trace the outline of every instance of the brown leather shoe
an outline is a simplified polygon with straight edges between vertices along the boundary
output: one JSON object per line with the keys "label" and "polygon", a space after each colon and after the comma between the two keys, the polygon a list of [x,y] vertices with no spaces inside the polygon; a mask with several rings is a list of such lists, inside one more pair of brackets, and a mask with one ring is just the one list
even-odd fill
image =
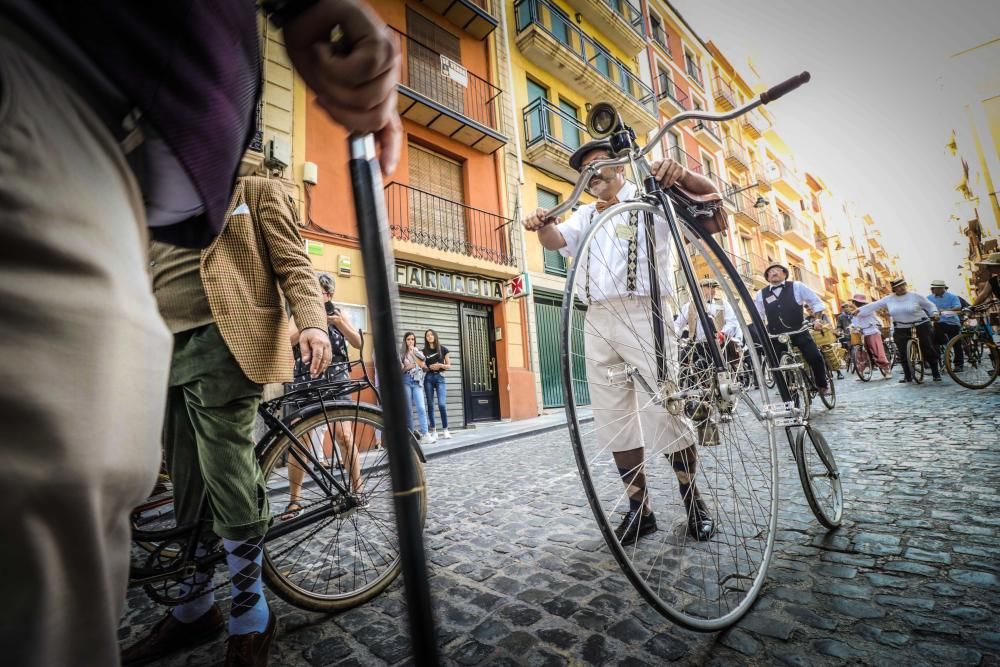
{"label": "brown leather shoe", "polygon": [[191,623],[182,623],[174,618],[170,612],[153,627],[149,633],[123,652],[121,658],[124,667],[133,667],[146,664],[181,650],[194,647],[211,639],[225,628],[225,620],[218,605],[213,605],[206,613]]}
{"label": "brown leather shoe", "polygon": [[271,609],[267,626],[264,632],[238,635],[231,635],[227,641],[227,651],[225,663],[225,667],[267,667],[272,642],[277,632],[278,623],[276,615]]}

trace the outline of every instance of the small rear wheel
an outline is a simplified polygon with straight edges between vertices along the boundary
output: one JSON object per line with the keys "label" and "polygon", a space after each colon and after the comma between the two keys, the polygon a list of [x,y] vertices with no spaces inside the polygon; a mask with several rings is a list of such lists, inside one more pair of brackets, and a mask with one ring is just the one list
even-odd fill
{"label": "small rear wheel", "polygon": [[793,440],[793,449],[800,479],[806,499],[812,511],[821,524],[830,529],[838,527],[842,521],[843,507],[843,495],[840,475],[832,452],[822,433],[807,424],[803,427],[791,427],[790,436]]}
{"label": "small rear wheel", "polygon": [[912,376],[913,380],[918,384],[922,384],[924,379],[925,371],[922,353],[918,341],[912,339],[907,342],[906,349],[907,359],[911,368]]}
{"label": "small rear wheel", "polygon": [[[834,381],[832,373],[828,368],[826,372],[829,392],[828,394],[819,393],[820,398],[825,407],[829,410],[835,409],[836,403],[836,385]],[[869,376],[870,374],[870,368],[869,370]]]}

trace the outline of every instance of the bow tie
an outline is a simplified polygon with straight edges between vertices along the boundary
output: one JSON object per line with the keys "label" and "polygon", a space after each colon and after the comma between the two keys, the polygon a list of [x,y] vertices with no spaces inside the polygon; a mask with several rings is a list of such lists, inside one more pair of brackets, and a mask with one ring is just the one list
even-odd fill
{"label": "bow tie", "polygon": [[617,197],[613,196],[609,201],[598,200],[596,203],[596,210],[599,214],[609,207],[615,204],[620,203]]}

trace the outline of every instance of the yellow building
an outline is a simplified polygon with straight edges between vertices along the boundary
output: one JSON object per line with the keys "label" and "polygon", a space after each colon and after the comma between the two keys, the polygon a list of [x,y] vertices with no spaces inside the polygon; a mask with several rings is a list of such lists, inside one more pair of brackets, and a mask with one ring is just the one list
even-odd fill
{"label": "yellow building", "polygon": [[[504,4],[510,65],[510,88],[518,130],[517,145],[523,163],[519,199],[519,217],[539,208],[551,208],[570,194],[578,174],[568,167],[569,156],[590,138],[583,124],[590,104],[600,101],[612,102],[641,138],[656,126],[654,91],[643,81],[637,56],[646,47],[641,11],[630,2],[609,3],[598,0],[522,0]],[[565,403],[559,364],[560,336],[560,308],[568,262],[557,252],[543,250],[533,233],[525,237],[525,264],[532,288],[532,306],[528,317],[530,346],[536,353],[536,388],[541,406],[552,408]],[[576,399],[585,403],[589,398],[581,395]]]}

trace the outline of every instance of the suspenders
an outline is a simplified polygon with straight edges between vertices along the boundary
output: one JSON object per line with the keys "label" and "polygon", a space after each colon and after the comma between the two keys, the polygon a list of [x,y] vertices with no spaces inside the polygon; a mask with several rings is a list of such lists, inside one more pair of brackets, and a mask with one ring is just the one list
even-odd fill
{"label": "suspenders", "polygon": [[[629,226],[630,232],[626,260],[626,288],[630,298],[635,294],[637,287],[638,243],[638,210],[629,212]],[[587,256],[585,268],[585,294],[588,303],[592,303],[591,292],[591,248],[586,248]]]}

